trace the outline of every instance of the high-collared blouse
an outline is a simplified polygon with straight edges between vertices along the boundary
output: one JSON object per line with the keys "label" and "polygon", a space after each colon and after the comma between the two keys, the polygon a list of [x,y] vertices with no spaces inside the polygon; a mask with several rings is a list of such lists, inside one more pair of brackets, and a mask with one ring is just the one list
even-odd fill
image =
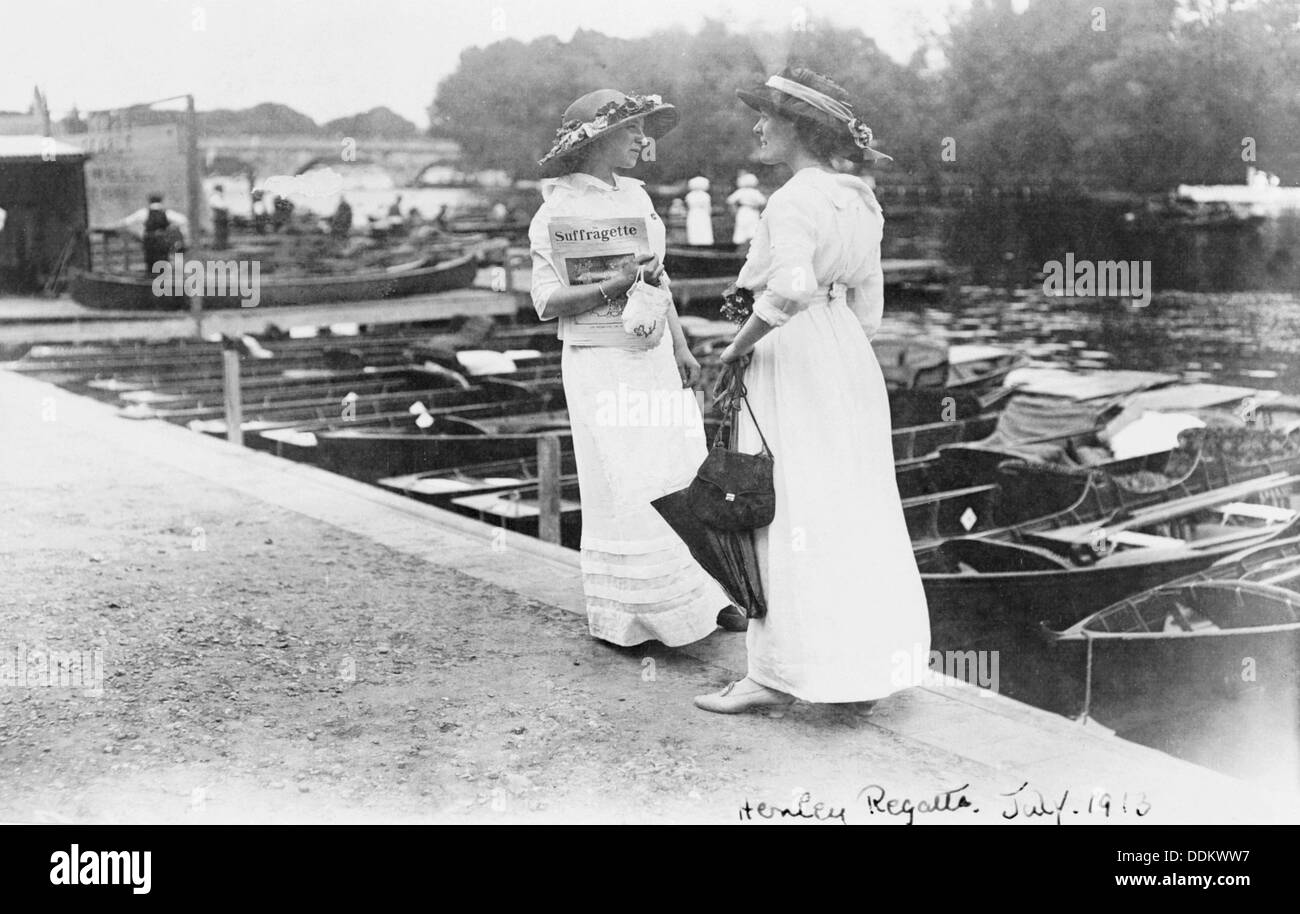
{"label": "high-collared blouse", "polygon": [[802,169],[770,197],[737,284],[757,292],[753,313],[777,328],[822,296],[831,295],[833,282],[845,285],[849,303],[870,337],[878,330],[883,310],[883,275],[879,258],[884,219],[871,187],[855,176],[830,173],[813,167]]}
{"label": "high-collared blouse", "polygon": [[[547,225],[551,218],[645,218],[650,250],[663,261],[666,251],[666,230],[640,180],[618,175],[613,185],[586,173],[572,173],[558,178],[541,181],[541,190],[544,201],[531,222],[529,234],[532,257],[531,295],[535,309],[542,320],[554,319],[557,315],[548,311],[547,305],[554,291],[564,285],[552,256],[552,251]],[[563,338],[563,320],[559,334]],[[662,283],[667,284],[666,272]]]}

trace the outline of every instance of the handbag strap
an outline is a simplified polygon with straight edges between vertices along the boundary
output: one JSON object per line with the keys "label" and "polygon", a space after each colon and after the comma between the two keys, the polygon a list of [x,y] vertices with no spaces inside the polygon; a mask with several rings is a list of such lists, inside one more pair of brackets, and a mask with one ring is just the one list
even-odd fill
{"label": "handbag strap", "polygon": [[724,446],[723,436],[733,425],[735,416],[739,410],[739,401],[743,402],[749,414],[762,443],[762,453],[772,460],[773,456],[747,398],[747,390],[740,370],[734,370],[728,399],[725,409],[727,417],[719,428],[714,441],[714,447]]}

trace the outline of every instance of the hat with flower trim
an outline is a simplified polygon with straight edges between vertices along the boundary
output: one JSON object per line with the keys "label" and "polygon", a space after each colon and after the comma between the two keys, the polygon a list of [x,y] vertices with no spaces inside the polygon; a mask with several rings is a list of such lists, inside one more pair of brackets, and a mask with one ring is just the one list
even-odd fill
{"label": "hat with flower trim", "polygon": [[553,147],[539,162],[543,177],[556,177],[572,170],[574,154],[601,136],[636,118],[644,118],[644,131],[647,136],[657,139],[670,131],[677,125],[679,114],[673,105],[663,102],[660,96],[627,94],[615,90],[603,89],[588,93],[575,101],[566,109]]}

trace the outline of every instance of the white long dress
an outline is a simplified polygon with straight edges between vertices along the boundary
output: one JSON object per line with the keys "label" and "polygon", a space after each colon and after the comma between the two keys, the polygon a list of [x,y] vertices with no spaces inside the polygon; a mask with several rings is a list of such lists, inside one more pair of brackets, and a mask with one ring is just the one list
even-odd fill
{"label": "white long dress", "polygon": [[[672,647],[694,642],[716,631],[716,614],[730,603],[722,589],[697,564],[682,541],[650,504],[653,499],[688,485],[707,454],[701,415],[692,390],[682,388],[669,332],[654,349],[643,350],[564,344],[562,371],[578,473],[582,511],[581,562],[590,633],[597,638],[626,647],[654,639]],[[666,241],[664,228],[639,180],[619,176],[613,186],[593,176],[578,173],[543,182],[544,201],[530,229],[533,260],[532,298],[540,317],[548,320],[547,300],[562,285],[553,260],[546,227],[550,218],[646,218],[650,248],[663,259]]]}
{"label": "white long dress", "polygon": [[709,246],[715,244],[712,223],[712,202],[707,190],[692,190],[686,195],[687,217],[686,225],[687,243],[694,246]]}
{"label": "white long dress", "polygon": [[[770,198],[738,284],[757,291],[754,312],[775,327],[756,346],[745,376],[750,404],[775,457],[775,521],[756,535],[760,570],[769,608],[765,620],[751,620],[747,636],[750,678],[813,703],[874,700],[922,680],[915,658],[929,656],[929,620],[925,594],[912,552],[894,472],[887,390],[868,338],[878,328],[884,303],[879,251],[884,218],[870,188],[858,178],[810,168],[801,170]],[[737,441],[742,451],[757,452],[760,440],[745,410],[741,410]]]}
{"label": "white long dress", "polygon": [[766,202],[766,197],[755,187],[740,187],[727,198],[727,202],[736,207],[733,235],[733,244],[739,246],[752,240],[757,231],[762,209]]}

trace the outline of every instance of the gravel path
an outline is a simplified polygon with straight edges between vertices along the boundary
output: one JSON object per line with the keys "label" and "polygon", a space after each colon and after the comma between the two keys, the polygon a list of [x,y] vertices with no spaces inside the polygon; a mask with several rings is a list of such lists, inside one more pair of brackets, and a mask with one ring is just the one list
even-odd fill
{"label": "gravel path", "polygon": [[[782,719],[719,720],[692,709],[689,697],[724,680],[725,672],[666,649],[612,649],[589,638],[584,619],[168,467],[140,461],[55,422],[28,426],[0,455],[0,550],[7,564],[0,604],[0,664],[32,651],[102,651],[103,690],[96,698],[74,688],[0,688],[0,820],[61,822],[206,821],[359,821],[563,819],[732,821],[756,770],[781,800],[793,795],[787,759],[800,757],[829,776],[841,761],[819,730],[858,719],[852,711],[808,708]],[[787,744],[772,741],[773,730],[798,722],[803,735]]]}

